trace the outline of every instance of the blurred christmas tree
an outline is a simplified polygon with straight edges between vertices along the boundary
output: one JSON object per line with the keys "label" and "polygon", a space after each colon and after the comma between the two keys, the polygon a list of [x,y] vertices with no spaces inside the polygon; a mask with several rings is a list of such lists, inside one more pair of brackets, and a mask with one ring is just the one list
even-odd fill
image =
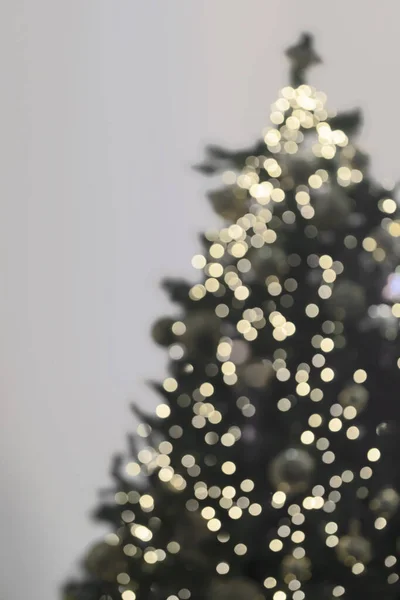
{"label": "blurred christmas tree", "polygon": [[171,375],[157,388],[164,399],[152,417],[138,413],[141,421],[127,457],[117,457],[113,469],[115,487],[96,512],[96,517],[109,523],[111,532],[91,549],[84,561],[85,577],[66,586],[64,600],[258,600],[264,598],[302,600],[400,598],[396,560],[399,523],[398,467],[396,461],[396,418],[399,371],[400,272],[396,273],[399,257],[400,222],[394,192],[376,184],[368,174],[367,158],[352,142],[361,122],[359,110],[337,115],[326,110],[326,95],[305,84],[306,68],[320,61],[306,35],[286,52],[291,62],[291,86],[283,88],[271,111],[271,126],[264,131],[264,138],[248,151],[231,152],[215,146],[207,148],[207,160],[197,168],[208,175],[222,170],[225,187],[209,194],[214,209],[227,221],[223,229],[203,236],[204,251],[193,258],[193,266],[205,274],[194,287],[182,281],[165,281],[165,289],[180,308],[176,318],[161,318],[153,327],[154,341],[168,348]]}

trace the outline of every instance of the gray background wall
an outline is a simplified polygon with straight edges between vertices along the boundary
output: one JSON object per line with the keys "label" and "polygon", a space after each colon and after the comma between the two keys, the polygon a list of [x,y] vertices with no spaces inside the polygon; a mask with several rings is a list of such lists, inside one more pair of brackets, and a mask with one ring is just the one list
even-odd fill
{"label": "gray background wall", "polygon": [[203,197],[207,184],[190,171],[189,165],[199,159],[204,141],[222,142],[234,147],[252,142],[266,123],[270,104],[286,80],[286,64],[281,52],[304,28],[314,32],[326,65],[313,72],[312,82],[327,92],[331,105],[340,108],[362,105],[368,117],[361,142],[372,153],[376,175],[389,180],[399,176],[399,102],[398,1],[383,0],[369,5],[365,1],[177,0],[5,0],[0,3],[0,363],[1,409],[0,465],[1,487],[0,538],[0,600],[26,598],[57,599],[57,584],[70,572],[86,544],[101,533],[88,520],[87,511],[94,506],[97,488],[106,485],[110,453],[124,448],[124,434],[133,427],[127,401],[136,398],[145,406],[153,406],[154,398],[143,383],[146,378],[163,376],[165,355],[152,344],[147,331],[153,318],[171,309],[156,284],[164,274],[193,276],[189,258],[198,248],[196,233],[217,222]]}

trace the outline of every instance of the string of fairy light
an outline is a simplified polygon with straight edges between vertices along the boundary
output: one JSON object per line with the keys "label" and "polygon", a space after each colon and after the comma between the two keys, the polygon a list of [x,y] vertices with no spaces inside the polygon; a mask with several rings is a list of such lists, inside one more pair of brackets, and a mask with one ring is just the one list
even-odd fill
{"label": "string of fairy light", "polygon": [[[336,490],[344,483],[351,482],[355,475],[350,471],[346,471],[341,475],[331,476],[330,486],[334,491],[328,497],[334,499],[324,503],[322,496],[325,491],[323,487],[318,485],[313,488],[313,497],[304,497],[303,506],[307,509],[321,509],[331,513],[340,499],[340,495]],[[339,404],[334,404],[330,410],[332,417],[329,423],[329,430],[336,433],[342,430],[343,423],[339,416],[353,420],[358,412],[352,405],[344,408]],[[328,142],[326,152],[323,147],[314,147],[314,152],[326,158],[333,158],[335,151],[331,144],[335,136],[326,124],[316,128],[318,132],[323,131],[324,140]],[[331,284],[335,281],[338,270],[332,269],[333,261],[331,257],[326,255],[321,257],[309,257],[317,260],[324,271],[322,277],[327,284]],[[347,166],[338,168],[338,183],[343,186],[360,182],[363,174],[357,170],[354,172]],[[312,360],[314,367],[324,367],[321,373],[321,380],[330,381],[334,376],[334,371],[327,366],[325,357],[321,354],[316,354]],[[326,542],[328,546],[333,547],[339,544],[339,539],[335,534],[338,528],[337,524],[333,521],[328,523],[325,528],[327,535]],[[325,354],[334,349],[334,341],[330,338],[316,335],[312,341],[313,346],[319,346]],[[383,260],[384,254],[372,237],[363,240],[363,249],[375,253],[375,261]],[[327,463],[333,462],[335,458],[334,454],[328,450],[329,441],[322,438],[315,444],[323,451],[322,460]],[[306,383],[308,375],[306,370],[296,389],[297,395],[308,395],[311,387]],[[395,202],[391,199],[386,199],[380,202],[381,211],[388,213],[395,213]],[[281,508],[286,499],[284,492],[277,491],[272,500],[273,507]],[[315,434],[310,430],[305,430],[301,435],[301,442],[308,445],[315,441]],[[312,175],[309,180],[310,187],[320,186],[322,181],[326,181],[327,172],[319,173],[320,179]],[[367,373],[362,369],[356,369],[353,377],[356,384],[361,384],[367,379]],[[306,190],[302,190],[296,194],[296,200],[308,207],[310,197]],[[372,448],[368,451],[367,460],[371,463],[378,461],[380,457],[379,448]],[[358,439],[359,429],[353,425],[346,430],[346,437],[351,440]],[[309,418],[309,426],[318,427],[323,422],[320,414],[316,413]],[[307,317],[314,318],[318,313],[318,306],[310,303],[306,308]],[[327,299],[331,293],[330,287],[323,284],[318,291],[320,298]],[[369,465],[360,469],[360,477],[365,480],[372,476],[372,470]],[[355,575],[364,572],[365,565],[353,560],[352,570]],[[289,514],[300,515],[300,523],[305,520],[297,504],[289,507]],[[270,543],[271,550],[280,551],[283,547],[282,540],[276,539]],[[267,140],[279,141],[282,137],[273,129],[267,133]],[[380,530],[388,524],[384,517],[378,517],[375,521],[375,527]],[[290,533],[290,528],[285,526],[278,528],[278,536],[286,538]],[[278,404],[279,409],[290,410],[290,402],[286,399],[281,399]],[[289,589],[299,590],[300,582],[294,577],[289,583]],[[391,235],[397,234],[397,222],[390,222],[387,227]],[[296,548],[293,553],[294,558],[305,558],[305,553],[302,548]],[[265,582],[266,587],[273,588],[278,584],[273,577],[268,577]],[[346,590],[341,586],[337,586],[332,592],[335,597],[341,596]],[[389,555],[385,560],[386,567],[392,567],[396,561],[395,557]],[[340,131],[335,137],[342,146],[348,142]],[[275,600],[284,600],[286,593],[279,589],[274,596]],[[273,113],[272,118],[273,122],[282,122],[281,113]],[[297,590],[293,595],[294,600],[302,600],[304,593]],[[389,584],[398,581],[398,575],[393,573],[388,578]],[[294,541],[303,541],[303,535],[296,532]],[[322,395],[318,389],[318,398],[310,398],[318,401],[322,399]],[[398,311],[398,306],[394,305],[392,311],[395,316]],[[312,210],[302,215],[307,219],[309,214],[313,214]],[[274,172],[280,173],[280,168],[274,165]],[[343,271],[343,266],[339,263],[339,273]],[[289,146],[290,153],[293,146]]]}
{"label": "string of fairy light", "polygon": [[[316,137],[311,149],[314,157],[339,160],[335,182],[343,188],[359,184],[363,178],[362,172],[351,165],[356,152],[344,131],[330,128],[325,95],[306,84],[297,88],[285,87],[272,107],[270,118],[272,125],[263,132],[265,142],[271,158],[249,157],[240,175],[229,170],[223,174],[223,182],[245,192],[253,200],[249,212],[219,231],[205,234],[210,244],[207,257],[198,253],[192,260],[193,267],[205,273],[204,282],[193,285],[188,295],[196,303],[210,293],[221,299],[214,312],[221,321],[230,315],[230,306],[222,300],[228,288],[233,294],[233,303],[237,309],[251,295],[251,284],[246,283],[246,275],[252,268],[250,250],[274,245],[279,236],[269,225],[274,216],[274,207],[285,202],[285,189],[292,189],[294,184],[285,175],[284,162],[300,150],[306,135],[302,130],[315,130]],[[202,472],[193,455],[187,452],[181,457],[180,465],[171,465],[172,444],[185,434],[179,425],[171,425],[169,432],[170,439],[161,441],[156,448],[145,446],[138,453],[137,459],[126,464],[126,474],[131,477],[145,476],[156,472],[160,481],[178,491],[193,489],[193,497],[185,505],[189,512],[199,512],[207,527],[227,549],[227,558],[216,565],[216,574],[224,576],[230,571],[229,551],[243,557],[247,551],[245,544],[236,542],[232,550],[228,532],[223,531],[219,511],[226,511],[232,520],[241,519],[246,512],[256,518],[263,508],[250,500],[255,483],[243,478],[238,491],[228,480],[236,470],[234,461],[226,460],[221,464],[221,486],[209,486],[199,478]],[[272,507],[279,510],[286,506],[290,525],[279,523],[269,545],[271,552],[284,553],[282,581],[266,572],[263,586],[273,594],[273,600],[285,600],[290,593],[294,600],[304,600],[303,583],[310,577],[312,565],[306,551],[307,540],[304,531],[308,512],[318,510],[332,515],[341,499],[340,487],[353,481],[356,476],[350,469],[330,477],[329,490],[317,483],[299,505],[290,503],[290,490],[279,484],[271,500]],[[292,276],[282,280],[276,275],[268,275],[264,283],[271,299],[280,298],[281,307],[268,313],[261,307],[246,308],[235,326],[242,339],[220,338],[217,344],[216,364],[209,367],[211,376],[219,369],[227,386],[234,386],[239,379],[238,368],[248,360],[247,344],[255,340],[268,321],[272,326],[272,336],[278,343],[296,335],[296,325],[285,317],[285,308],[290,308],[298,284]],[[253,365],[249,376],[260,380],[260,388],[272,374],[281,382],[294,381],[293,395],[310,399],[315,406],[324,399],[323,385],[335,379],[335,372],[329,362],[329,353],[345,345],[343,322],[327,320],[323,324],[321,332],[312,336],[310,342],[315,353],[310,364],[300,362],[293,374],[287,369],[285,348],[278,348],[269,362],[268,374],[265,366]],[[171,539],[164,549],[154,547],[151,527],[136,523],[136,513],[124,506],[134,504],[145,514],[153,512],[157,502],[151,493],[117,492],[115,500],[122,508],[122,519],[129,528],[134,542],[124,545],[125,556],[144,561],[145,565],[154,565],[181,551],[179,541]],[[219,435],[211,429],[224,419],[213,403],[214,385],[206,379],[190,394],[179,394],[176,402],[194,413],[190,424],[199,432],[203,431],[206,446],[222,445],[230,449],[240,440],[242,433],[239,427],[227,423],[226,433]],[[304,307],[305,316],[311,320],[319,315],[319,302],[330,299],[337,278],[345,269],[343,263],[326,254],[307,256],[307,266],[320,272],[321,279],[316,298]],[[328,427],[331,434],[356,441],[360,435],[357,408],[339,397],[339,401],[331,406]],[[305,234],[315,238],[313,221],[315,210],[311,203],[311,193],[329,183],[330,177],[326,170],[318,168],[309,176],[307,184],[296,185],[295,196],[298,213],[311,224]],[[334,464],[335,458],[328,437],[318,437],[318,429],[324,422],[317,408],[310,414],[298,442],[305,447],[315,446],[323,464]],[[368,547],[364,561],[346,557],[349,533],[341,531],[333,518],[325,523],[325,542],[328,547],[335,547],[356,576],[362,573],[368,561]],[[395,218],[397,207],[392,198],[380,200],[379,207],[383,215],[382,226],[392,237],[400,237],[400,221]],[[176,340],[169,348],[170,358],[180,360],[184,357],[187,326],[185,319],[173,322],[172,331]],[[373,476],[373,464],[380,460],[379,447],[371,447],[357,476],[365,483],[358,491],[359,497],[368,494],[366,482]],[[385,259],[385,251],[372,235],[361,241],[363,249],[379,263]],[[122,600],[136,600],[135,587],[128,574],[124,572],[118,575]],[[237,399],[237,407],[245,417],[253,417],[255,410],[249,398],[242,396]],[[179,393],[179,380],[168,376],[163,383],[164,391],[173,394]],[[367,379],[368,373],[360,366],[353,373],[353,384],[360,387]],[[292,405],[290,396],[277,399],[277,408],[283,413],[290,412]],[[155,414],[161,419],[167,419],[172,412],[167,403],[160,403]],[[183,587],[167,600],[188,600],[192,592]],[[294,224],[297,215],[289,209],[281,213],[283,223]],[[149,425],[139,424],[138,435],[146,440],[152,432]],[[375,529],[383,529],[387,523],[386,517],[376,516]],[[390,555],[385,558],[385,566],[390,570],[396,566],[396,558]],[[343,240],[347,248],[356,247],[357,239],[349,235]],[[342,596],[346,589],[339,584],[331,590],[334,597]],[[289,267],[298,265],[299,256],[293,255],[287,257]],[[388,583],[395,583],[400,576],[394,570],[387,577]],[[393,316],[400,317],[400,303],[394,303],[391,309]],[[112,545],[119,543],[118,535],[110,534],[106,540]],[[296,576],[292,558],[303,569],[302,575]],[[264,170],[271,178],[267,181],[260,181],[259,170]],[[143,551],[135,544],[135,540],[149,544]],[[214,508],[208,500],[218,500],[219,509]],[[354,535],[361,535],[354,524]],[[187,373],[194,367],[187,363]],[[186,475],[178,473],[184,467]]]}
{"label": "string of fairy light", "polygon": [[[283,152],[294,155],[298,150],[298,143],[304,139],[299,126],[307,128],[315,126],[315,118],[324,121],[328,115],[324,108],[326,97],[314,91],[308,86],[301,86],[297,91],[287,87],[282,92],[282,96],[274,105],[270,120],[275,124],[284,123],[284,132],[272,127],[267,130],[264,138],[270,152]],[[285,196],[284,191],[270,182],[259,183],[257,173],[249,168],[236,179],[237,186],[247,188],[250,194],[261,205],[283,202]],[[324,488],[316,484],[313,489],[313,496],[304,498],[303,505],[305,509],[323,509],[327,512],[333,512],[340,499],[340,494],[337,490],[342,484],[351,482],[355,475],[348,470],[341,475],[331,476],[329,500],[325,502],[323,498]],[[347,147],[348,137],[341,131],[332,131],[326,122],[319,122],[316,126],[318,141],[313,147],[314,154],[330,160],[335,156],[337,147]],[[318,265],[322,270],[322,283],[318,291],[319,297],[324,300],[331,296],[333,283],[344,268],[340,262],[335,263],[330,256],[309,256],[310,267]],[[230,245],[227,250],[235,257],[243,257],[247,251],[246,232],[251,222],[247,215],[220,235],[220,241]],[[310,366],[300,364],[296,376],[296,394],[303,397],[311,394],[311,400],[322,401],[323,393],[318,387],[312,392],[308,383]],[[353,406],[343,407],[339,404],[334,404],[330,410],[332,417],[329,423],[329,430],[334,433],[341,431],[343,426],[341,415],[346,419],[355,419],[357,412]],[[274,328],[274,339],[283,340],[295,333],[295,324],[286,321],[281,312],[273,311],[269,318]],[[329,464],[335,460],[335,455],[329,449],[329,440],[322,438],[317,441],[312,430],[304,430],[299,439],[305,446],[316,442],[317,448],[323,451],[322,462]],[[362,182],[362,173],[346,164],[338,167],[337,176],[338,184],[344,187]],[[308,186],[299,186],[295,197],[303,218],[310,219],[315,215],[311,204]],[[330,382],[335,376],[333,369],[328,366],[324,354],[316,353],[312,361],[315,368],[321,368],[320,377],[323,382]],[[232,282],[235,296],[239,300],[248,298],[250,292],[236,274],[224,280],[232,290]],[[315,335],[311,343],[325,354],[334,349],[335,342],[331,337]],[[290,535],[290,527],[278,527],[278,537],[270,542],[270,550],[277,552],[284,550],[283,540]],[[192,299],[199,299],[210,289],[215,292],[220,286],[214,278],[206,280],[204,287],[195,286],[192,290]],[[327,171],[319,169],[308,179],[309,187],[319,189],[329,178]],[[338,546],[337,525],[333,520],[326,525],[326,542],[329,547]],[[264,234],[262,239],[256,236],[257,245],[276,241],[276,234],[262,223],[263,227],[258,227],[256,235]],[[375,252],[375,260],[382,260],[384,253],[372,237],[363,241],[364,250]],[[263,166],[271,177],[279,177],[283,171],[275,159],[267,158]],[[278,296],[282,291],[282,287],[277,277],[273,276],[266,281],[268,291],[271,296]],[[298,505],[290,505],[289,514],[296,525],[304,524],[305,517]],[[298,579],[290,579],[288,586],[293,592],[293,600],[301,600],[305,597]],[[272,504],[275,508],[281,508],[287,499],[284,491],[278,491],[273,495]],[[355,384],[362,384],[366,379],[368,374],[362,369],[357,369],[353,376]],[[356,440],[359,436],[359,428],[352,424],[346,431],[346,438]],[[380,205],[384,212],[394,212],[394,200],[385,198]],[[306,537],[300,529],[293,532],[290,539],[296,544],[302,543]],[[310,318],[317,316],[319,310],[317,304],[310,303],[306,308],[306,315]],[[322,422],[322,416],[315,412],[309,419],[310,428],[318,427]],[[376,447],[368,451],[367,460],[371,462],[379,461],[380,453]],[[239,333],[251,331],[250,340],[257,336],[257,331],[251,328],[250,323],[243,326],[240,322]],[[277,378],[284,382],[291,375],[283,365],[277,372]],[[308,564],[304,549],[299,546],[293,552],[294,558],[303,560]],[[352,570],[354,574],[361,574],[366,567],[362,562],[353,561]],[[364,466],[360,472],[360,477],[365,480],[372,476],[371,466]],[[279,400],[278,409],[290,410],[290,402],[287,398]],[[223,269],[217,269],[205,268],[205,275],[223,275]],[[194,266],[204,268],[207,259],[195,256]],[[386,524],[385,517],[377,517],[375,527],[381,530]],[[273,577],[267,577],[264,584],[268,588],[276,587],[277,583]],[[286,593],[278,588],[274,595],[274,600],[284,600]],[[341,596],[345,590],[341,585],[333,589],[333,596]],[[272,218],[272,211],[264,211],[263,217],[267,223]],[[344,161],[351,159],[354,151],[342,152]],[[294,215],[288,211],[282,217],[287,222],[291,222]],[[229,173],[224,177],[226,182],[233,183],[233,174]],[[331,333],[334,323],[328,323],[324,334]],[[291,106],[292,111],[285,121],[284,114]],[[218,251],[222,256],[223,246],[219,242]],[[353,240],[345,240],[348,244]]]}

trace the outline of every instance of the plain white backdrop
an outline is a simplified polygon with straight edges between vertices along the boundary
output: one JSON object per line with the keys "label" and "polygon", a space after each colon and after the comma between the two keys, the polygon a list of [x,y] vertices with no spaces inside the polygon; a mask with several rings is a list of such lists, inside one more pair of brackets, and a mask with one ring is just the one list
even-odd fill
{"label": "plain white backdrop", "polygon": [[282,51],[304,30],[312,31],[325,64],[312,72],[311,82],[328,93],[330,105],[341,109],[361,105],[367,121],[360,141],[372,155],[375,176],[389,181],[400,177],[399,152],[400,143],[398,21],[398,0],[385,0],[369,5],[363,1],[285,0],[146,0],[3,0],[0,4],[0,284],[0,328],[1,418],[0,457],[1,495],[0,528],[1,600],[58,599],[58,586],[74,569],[87,544],[102,534],[89,520],[88,511],[95,506],[97,490],[107,484],[110,455],[124,448],[124,435],[134,427],[127,403],[133,399],[150,408],[156,400],[143,382],[164,375],[165,356],[149,339],[150,323],[158,316],[173,310],[157,285],[164,275],[193,277],[190,259],[199,247],[196,234],[218,222],[203,196],[209,182],[192,173],[190,165],[200,159],[204,142],[217,142],[236,148],[253,142],[266,124],[270,105],[286,81],[287,67]]}

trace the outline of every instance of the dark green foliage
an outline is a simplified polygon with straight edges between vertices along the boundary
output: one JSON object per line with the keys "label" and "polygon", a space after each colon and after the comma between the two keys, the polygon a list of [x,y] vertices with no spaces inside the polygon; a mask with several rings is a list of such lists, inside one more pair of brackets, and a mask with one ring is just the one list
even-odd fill
{"label": "dark green foliage", "polygon": [[[281,192],[276,198],[257,201],[249,186],[236,184],[209,194],[212,204],[225,221],[221,234],[202,235],[205,268],[199,288],[181,280],[166,279],[162,285],[177,308],[177,316],[160,319],[152,330],[155,342],[170,349],[169,378],[163,383],[151,383],[163,403],[156,416],[132,407],[142,429],[139,438],[129,437],[129,457],[117,457],[111,469],[115,485],[105,496],[94,517],[107,522],[115,535],[110,546],[96,546],[84,562],[85,578],[66,587],[65,600],[137,600],[189,600],[216,600],[261,600],[282,591],[290,598],[319,600],[343,597],[348,600],[397,599],[400,595],[392,557],[397,554],[399,530],[398,407],[400,345],[398,336],[399,296],[384,300],[382,292],[399,262],[398,209],[389,202],[392,192],[374,182],[367,171],[368,159],[356,147],[352,137],[362,124],[359,110],[325,118],[330,132],[341,131],[348,137],[329,159],[318,154],[268,147],[263,140],[247,150],[231,151],[208,145],[205,162],[196,168],[206,174],[233,169]],[[319,61],[308,35],[287,52],[292,62],[292,85],[303,84],[305,68]],[[264,161],[275,158],[281,170],[271,177]],[[316,127],[301,130],[305,147]],[[157,560],[142,560],[146,552],[159,553]]]}

